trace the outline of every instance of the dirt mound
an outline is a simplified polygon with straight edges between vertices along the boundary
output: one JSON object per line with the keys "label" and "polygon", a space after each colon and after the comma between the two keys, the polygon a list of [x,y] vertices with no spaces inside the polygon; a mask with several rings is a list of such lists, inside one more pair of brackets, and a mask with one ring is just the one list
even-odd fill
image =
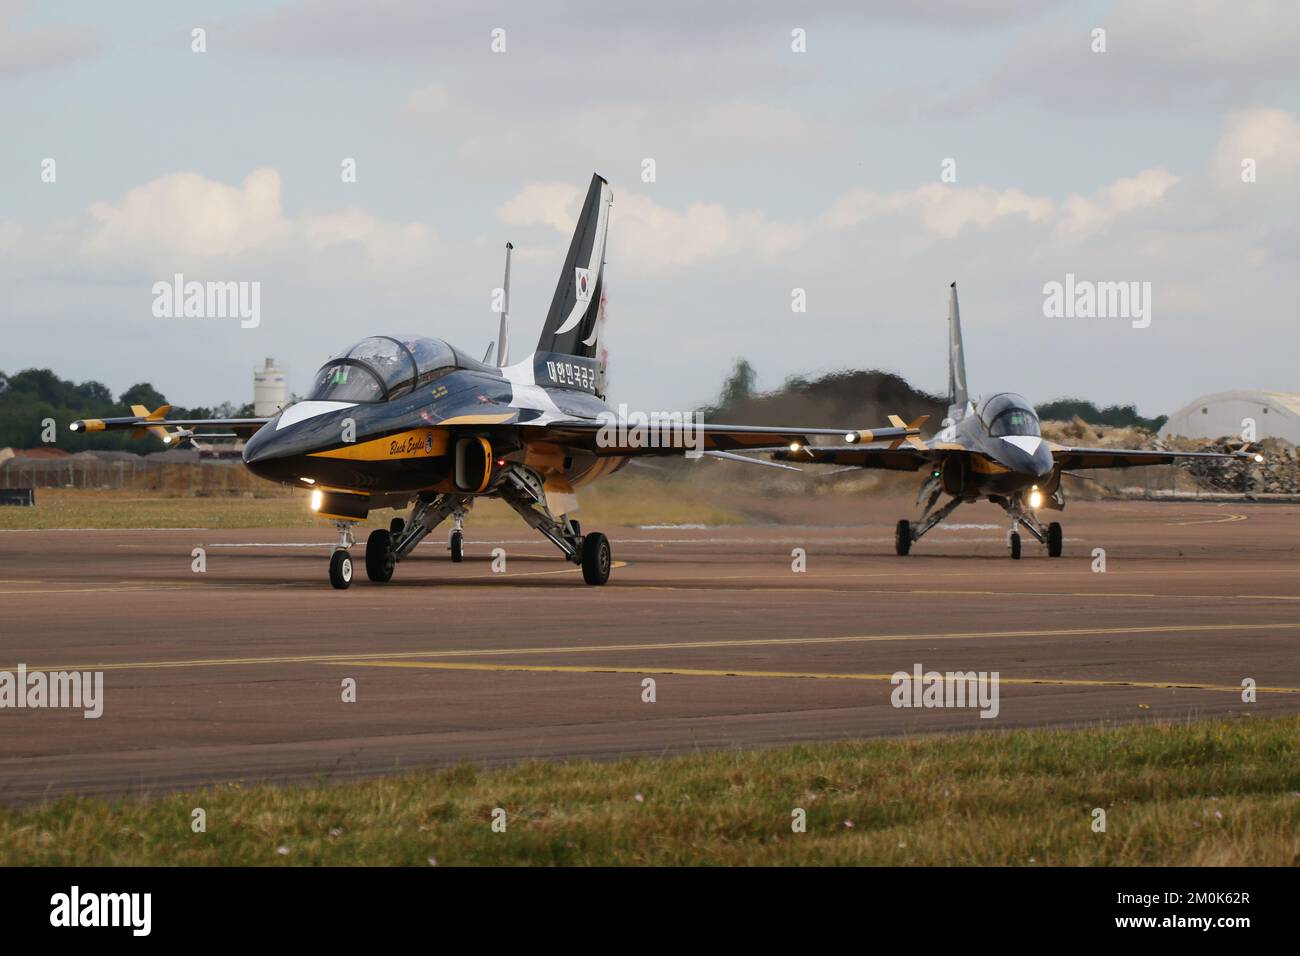
{"label": "dirt mound", "polygon": [[925,413],[932,417],[923,431],[927,434],[937,430],[946,407],[946,400],[915,389],[898,375],[874,370],[833,372],[816,379],[792,378],[780,389],[710,409],[706,420],[743,424],[801,425],[812,427],[862,428],[888,425],[888,414],[898,414],[908,421]]}

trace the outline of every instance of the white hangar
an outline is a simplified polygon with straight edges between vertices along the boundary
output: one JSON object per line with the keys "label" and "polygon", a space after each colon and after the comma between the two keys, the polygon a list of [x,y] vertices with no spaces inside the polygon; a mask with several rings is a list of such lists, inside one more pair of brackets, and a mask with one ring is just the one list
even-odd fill
{"label": "white hangar", "polygon": [[1257,439],[1272,437],[1284,439],[1294,444],[1300,444],[1300,393],[1253,390],[1240,390],[1215,393],[1199,398],[1173,413],[1160,431],[1161,437],[1178,436],[1209,439],[1241,436],[1244,419],[1254,419]]}

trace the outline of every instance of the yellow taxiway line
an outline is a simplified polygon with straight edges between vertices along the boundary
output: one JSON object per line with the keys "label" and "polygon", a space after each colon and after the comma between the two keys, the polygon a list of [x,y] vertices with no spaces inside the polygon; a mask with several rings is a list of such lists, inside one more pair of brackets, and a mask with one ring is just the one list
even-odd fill
{"label": "yellow taxiway line", "polygon": [[[427,669],[431,670],[595,674],[645,674],[678,676],[875,681],[892,681],[894,674],[873,673],[803,672],[667,667],[638,667],[504,664],[457,662],[348,660],[329,662],[335,666]],[[1128,687],[1152,689],[1190,689],[1239,693],[1244,689],[1239,685],[1227,685],[1182,681],[1097,680],[1031,677],[1017,678],[999,676],[999,683],[1013,685],[1045,685],[1091,687]],[[1257,692],[1282,693],[1300,693],[1300,687],[1254,687]]]}
{"label": "yellow taxiway line", "polygon": [[1161,625],[1030,630],[904,633],[813,637],[755,638],[611,644],[567,645],[548,647],[437,649],[383,652],[323,654],[103,663],[75,665],[67,664],[40,666],[29,664],[27,670],[130,670],[278,664],[321,663],[397,660],[420,658],[458,658],[709,649],[878,643],[882,642],[1038,638],[1066,638],[1113,635],[1156,635],[1178,633],[1208,633],[1300,630],[1300,621],[1289,622],[1212,624],[1196,623]]}

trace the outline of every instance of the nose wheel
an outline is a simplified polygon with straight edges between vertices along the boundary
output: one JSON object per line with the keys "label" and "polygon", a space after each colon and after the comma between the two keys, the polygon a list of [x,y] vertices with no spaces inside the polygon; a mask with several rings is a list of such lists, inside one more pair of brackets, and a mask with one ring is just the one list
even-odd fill
{"label": "nose wheel", "polygon": [[339,536],[337,546],[331,556],[329,567],[329,578],[332,586],[336,589],[345,589],[350,586],[353,576],[353,566],[349,551],[350,547],[354,544],[354,538],[352,530],[353,523],[348,521],[335,521]]}
{"label": "nose wheel", "polygon": [[329,567],[329,576],[331,584],[335,589],[345,589],[350,586],[353,575],[353,569],[350,555],[346,550],[338,549],[332,554]]}

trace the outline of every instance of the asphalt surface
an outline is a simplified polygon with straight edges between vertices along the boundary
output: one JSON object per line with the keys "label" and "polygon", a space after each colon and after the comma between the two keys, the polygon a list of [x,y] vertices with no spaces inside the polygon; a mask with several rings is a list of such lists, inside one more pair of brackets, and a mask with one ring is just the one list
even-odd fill
{"label": "asphalt surface", "polygon": [[[0,670],[102,670],[104,716],[85,720],[80,710],[0,709],[0,802],[23,803],[63,794],[147,794],[209,782],[343,779],[411,767],[569,757],[609,758],[949,730],[1065,726],[1230,714],[1246,719],[1300,708],[1300,505],[1072,502],[1065,515],[1065,556],[1054,560],[1028,541],[1023,561],[1008,559],[1002,513],[987,504],[962,509],[903,558],[893,555],[893,524],[911,502],[837,499],[799,506],[799,526],[608,529],[618,565],[607,587],[593,588],[527,528],[467,532],[466,561],[452,565],[441,538],[425,542],[385,586],[358,579],[348,591],[331,590],[325,577],[333,530],[0,531]],[[925,670],[999,672],[999,714],[987,719],[973,708],[895,708],[889,674],[919,665]],[[1249,677],[1259,688],[1256,702],[1242,702],[1241,684]],[[493,573],[491,550],[505,548],[506,571]],[[195,547],[206,549],[206,572],[192,571]],[[796,547],[806,552],[806,571],[791,570]],[[356,702],[342,700],[347,678],[356,681]],[[655,702],[643,701],[645,679],[655,680]],[[1097,548],[1105,550],[1105,572],[1095,571]]]}

